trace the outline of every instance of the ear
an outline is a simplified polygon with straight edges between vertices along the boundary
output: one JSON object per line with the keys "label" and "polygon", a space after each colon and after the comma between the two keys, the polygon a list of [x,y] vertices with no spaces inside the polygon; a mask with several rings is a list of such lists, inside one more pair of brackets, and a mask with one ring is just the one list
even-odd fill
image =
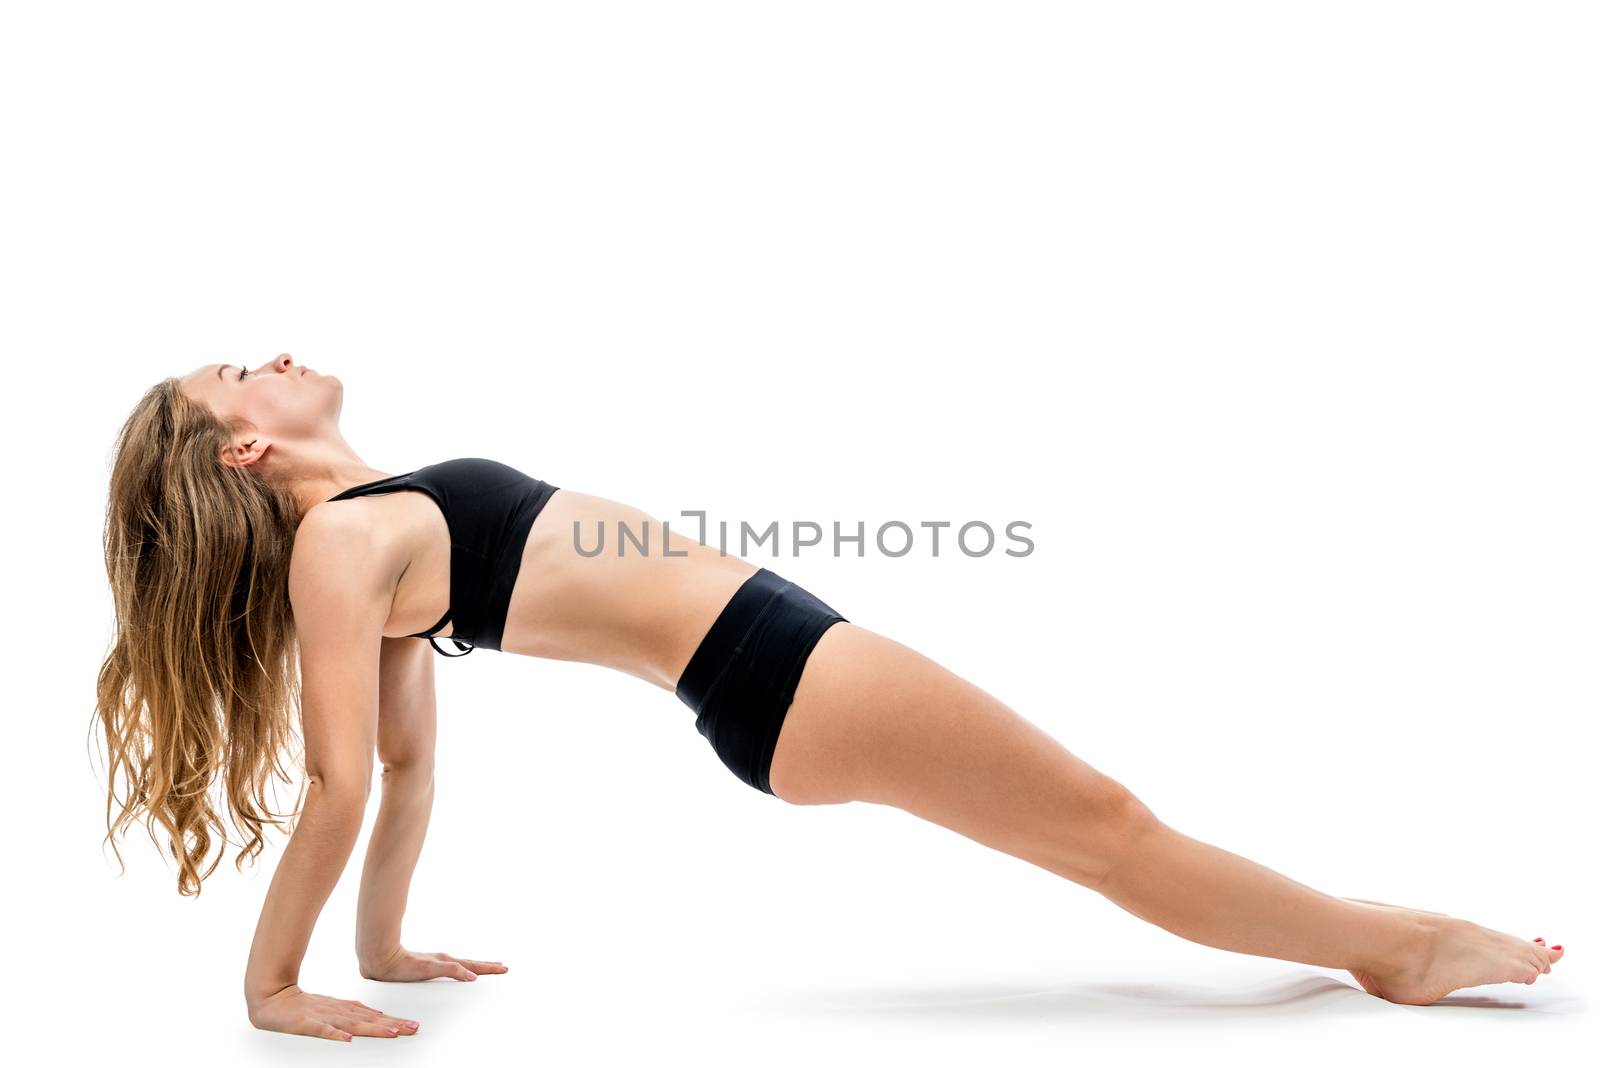
{"label": "ear", "polygon": [[236,467],[247,467],[259,461],[271,444],[264,436],[257,435],[248,441],[236,442],[233,447],[223,453],[220,458],[225,465]]}

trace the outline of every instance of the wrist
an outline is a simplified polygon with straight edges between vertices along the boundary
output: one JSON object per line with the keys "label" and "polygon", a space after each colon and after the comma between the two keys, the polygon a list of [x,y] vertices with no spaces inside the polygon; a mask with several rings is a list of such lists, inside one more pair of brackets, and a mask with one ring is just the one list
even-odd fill
{"label": "wrist", "polygon": [[358,948],[357,954],[359,970],[363,976],[368,978],[383,973],[394,959],[405,952],[402,946],[397,942],[387,942],[371,949]]}
{"label": "wrist", "polygon": [[296,981],[284,982],[253,982],[247,979],[245,986],[245,999],[248,1010],[252,1012],[260,1005],[287,992],[299,989]]}

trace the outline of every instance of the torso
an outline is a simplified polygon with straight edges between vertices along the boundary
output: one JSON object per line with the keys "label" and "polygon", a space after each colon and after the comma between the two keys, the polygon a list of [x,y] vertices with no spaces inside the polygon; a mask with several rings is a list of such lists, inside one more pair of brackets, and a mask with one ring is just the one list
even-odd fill
{"label": "torso", "polygon": [[[706,631],[740,585],[757,570],[757,566],[694,541],[694,523],[671,528],[670,557],[662,553],[662,523],[646,513],[619,502],[563,488],[549,498],[527,535],[501,641],[501,652],[591,663],[628,673],[671,691]],[[352,498],[337,505],[370,509],[381,539],[375,564],[398,576],[383,636],[398,637],[427,630],[441,617],[449,603],[451,538],[443,513],[426,493],[407,491]],[[618,524],[625,524],[641,541],[648,526],[648,554],[641,554],[631,540],[618,556]],[[581,524],[581,544],[591,551],[603,526],[606,545],[601,553],[586,558],[574,547],[574,522]],[[437,634],[442,646],[454,628],[448,622]]]}

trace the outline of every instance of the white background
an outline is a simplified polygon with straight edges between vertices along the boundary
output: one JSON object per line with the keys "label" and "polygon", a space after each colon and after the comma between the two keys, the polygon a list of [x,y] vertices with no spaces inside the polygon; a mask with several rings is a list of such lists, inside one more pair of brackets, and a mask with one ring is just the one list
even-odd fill
{"label": "white background", "polygon": [[[276,1063],[291,1055],[392,1062],[794,1064],[1138,1063],[1226,1056],[1257,1062],[1569,1060],[1592,1033],[1597,602],[1597,24],[1591,5],[1530,3],[1158,4],[8,4],[0,30],[4,211],[7,696],[7,1045],[118,1065]],[[405,986],[362,981],[351,949],[360,846],[318,923],[301,985],[422,1020],[418,1037],[343,1045],[252,1030],[239,993],[250,936],[282,839],[242,876],[231,851],[198,900],[179,897],[171,867],[139,831],[123,845],[127,875],[101,846],[105,797],[87,728],[112,619],[98,543],[112,435],[148,384],[211,362],[260,363],[281,351],[344,380],[346,437],[381,471],[476,454],[670,518],[684,508],[745,520],[1032,522],[1033,555],[753,558],[984,687],[1137,793],[1170,824],[1324,890],[1448,912],[1569,947],[1569,958],[1533,986],[1479,987],[1424,1009],[1369,998],[1343,973],[1187,944],[1076,885],[888,807],[793,808],[732,778],[670,694],[601,668],[483,652],[440,667],[439,792],[405,927],[408,946],[509,962],[507,975]]]}

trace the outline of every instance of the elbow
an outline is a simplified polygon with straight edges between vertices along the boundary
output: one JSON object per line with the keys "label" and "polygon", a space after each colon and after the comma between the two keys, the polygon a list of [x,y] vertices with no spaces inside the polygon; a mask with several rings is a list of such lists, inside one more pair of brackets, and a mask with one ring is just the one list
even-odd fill
{"label": "elbow", "polygon": [[382,779],[385,789],[400,787],[416,788],[431,786],[433,781],[434,767],[433,759],[429,756],[400,760],[387,760],[383,762]]}
{"label": "elbow", "polygon": [[364,810],[371,793],[372,781],[370,775],[340,774],[333,775],[311,772],[307,776],[308,795],[339,804],[357,807]]}

